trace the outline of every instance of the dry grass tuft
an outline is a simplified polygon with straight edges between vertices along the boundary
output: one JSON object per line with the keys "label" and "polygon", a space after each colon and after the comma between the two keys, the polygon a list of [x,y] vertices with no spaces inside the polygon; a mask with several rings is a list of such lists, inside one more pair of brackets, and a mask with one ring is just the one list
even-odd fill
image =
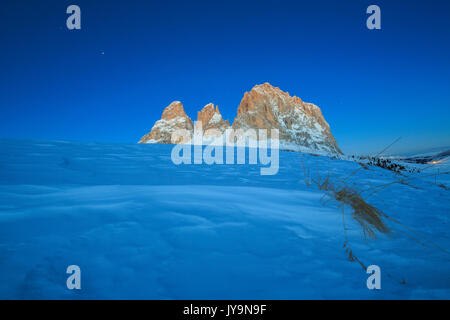
{"label": "dry grass tuft", "polygon": [[437,185],[446,190],[449,190],[449,188],[443,184],[441,184]]}
{"label": "dry grass tuft", "polygon": [[[397,231],[402,232],[420,244],[426,247],[434,247],[450,255],[449,251],[430,241],[404,224],[392,218],[367,202],[362,195],[366,192],[371,192],[364,197],[367,198],[396,183],[407,185],[416,189],[420,189],[408,183],[412,179],[420,179],[434,175],[436,180],[436,174],[425,175],[417,176],[412,174],[408,176],[400,174],[400,178],[385,184],[376,186],[370,186],[362,190],[358,190],[354,187],[349,186],[346,180],[355,174],[361,169],[368,170],[368,166],[363,163],[359,162],[360,167],[344,178],[335,177],[336,183],[330,182],[330,172],[328,171],[327,177],[323,179],[320,176],[318,167],[317,170],[317,179],[312,179],[310,169],[306,168],[302,157],[301,162],[303,170],[305,182],[306,186],[316,185],[320,191],[324,191],[321,201],[324,205],[333,199],[341,203],[343,232],[345,236],[344,248],[349,260],[353,262],[358,262],[365,271],[366,269],[364,263],[357,258],[351,248],[347,235],[347,230],[345,220],[345,206],[353,208],[352,217],[362,228],[365,237],[376,238],[376,232],[387,234],[391,234],[391,231],[384,222],[385,219],[390,221],[407,230],[405,231],[398,229]],[[443,184],[434,183],[446,190],[450,189]],[[441,174],[450,174],[450,172],[438,173]],[[404,279],[401,284],[407,284]],[[328,196],[328,200],[322,200]]]}
{"label": "dry grass tuft", "polygon": [[362,262],[354,255],[352,250],[351,249],[348,244],[348,241],[346,241],[343,246],[343,247],[348,255],[348,257],[349,261],[354,262],[356,262],[355,261],[359,263],[363,269],[364,270],[366,270],[367,269],[363,262]]}
{"label": "dry grass tuft", "polygon": [[310,183],[306,177],[307,185],[311,185],[312,182],[317,186],[319,190],[326,192],[330,199],[327,202],[334,199],[342,204],[342,208],[343,210],[345,205],[351,207],[353,211],[352,214],[353,219],[359,223],[362,228],[365,237],[376,238],[375,230],[389,235],[390,231],[389,228],[385,225],[382,218],[387,216],[380,210],[366,202],[359,192],[353,189],[346,184],[342,187],[336,187],[330,180],[330,174],[325,179],[321,179],[318,173],[318,180],[312,179]]}
{"label": "dry grass tuft", "polygon": [[368,236],[375,239],[375,230],[376,230],[382,233],[390,233],[389,229],[382,220],[382,218],[384,215],[380,210],[373,206],[367,203],[358,192],[351,190],[347,185],[339,190],[333,191],[334,197],[337,201],[349,206],[353,209],[352,217],[360,224],[363,230],[365,236]]}
{"label": "dry grass tuft", "polygon": [[317,170],[317,178],[316,180],[310,177],[310,172],[305,166],[302,159],[302,165],[305,178],[305,182],[308,187],[314,184],[318,187],[318,189],[325,192],[323,198],[328,195],[329,199],[324,203],[326,203],[334,199],[340,203],[341,203],[343,228],[345,237],[344,248],[349,260],[353,262],[358,262],[364,271],[366,270],[366,266],[354,253],[351,248],[347,236],[345,218],[345,206],[349,206],[353,209],[352,218],[359,223],[362,228],[365,237],[376,238],[376,231],[387,234],[391,232],[388,227],[383,222],[382,217],[388,217],[380,211],[380,210],[369,204],[364,200],[360,193],[350,187],[343,180],[340,184],[345,186],[336,188],[335,184],[330,181],[330,172],[328,172],[327,177],[323,179],[320,178],[319,170]]}
{"label": "dry grass tuft", "polygon": [[365,170],[369,170],[368,166],[365,164],[361,162],[358,162],[359,165]]}
{"label": "dry grass tuft", "polygon": [[398,183],[412,188],[417,190],[420,189],[419,187],[415,186],[410,183],[409,183],[406,181],[399,180]]}

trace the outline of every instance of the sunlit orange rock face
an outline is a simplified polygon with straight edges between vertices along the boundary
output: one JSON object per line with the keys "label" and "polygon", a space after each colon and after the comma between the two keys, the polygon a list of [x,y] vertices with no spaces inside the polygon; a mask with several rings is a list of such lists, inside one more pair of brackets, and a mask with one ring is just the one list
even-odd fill
{"label": "sunlit orange rock face", "polygon": [[192,120],[188,117],[181,102],[177,101],[174,101],[164,110],[161,119],[156,122],[151,131],[151,132],[142,137],[139,143],[161,143],[165,144],[187,142],[179,137],[173,137],[172,139],[172,134],[178,130],[185,130],[190,133],[192,132],[193,128],[193,124]]}
{"label": "sunlit orange rock face", "polygon": [[290,149],[295,149],[295,146],[335,153],[341,153],[336,141],[331,133],[329,125],[325,120],[319,107],[313,104],[304,102],[298,97],[294,96],[292,97],[287,93],[267,83],[255,86],[250,92],[246,92],[238,108],[236,117],[233,123],[233,129],[278,129],[281,148]]}
{"label": "sunlit orange rock face", "polygon": [[[244,130],[251,129],[268,129],[270,134],[270,129],[279,129],[280,149],[300,150],[305,149],[336,153],[341,153],[336,141],[331,132],[330,127],[325,120],[319,107],[313,104],[304,102],[298,97],[292,96],[276,87],[274,87],[268,83],[255,86],[250,92],[246,92],[237,110],[237,115],[231,128]],[[139,143],[182,143],[188,141],[171,137],[172,133],[181,129],[192,135],[195,125],[185,112],[182,103],[175,100],[164,110],[161,120],[157,121],[151,131],[141,139]],[[209,102],[197,115],[197,126],[201,125],[205,137],[222,136],[230,126],[229,121],[223,119],[217,106]]]}
{"label": "sunlit orange rock face", "polygon": [[224,120],[221,114],[217,105],[214,109],[214,104],[208,103],[202,110],[198,112],[197,119],[197,123],[201,122],[203,131],[205,136],[219,136],[224,133],[226,129],[230,128],[230,124],[228,120]]}
{"label": "sunlit orange rock face", "polygon": [[177,117],[186,118],[190,119],[185,112],[184,108],[182,103],[178,101],[173,101],[168,107],[167,106],[163,112],[161,119],[167,120],[171,120],[177,118]]}
{"label": "sunlit orange rock face", "polygon": [[[214,115],[216,111],[214,107],[214,104],[210,103],[209,103],[200,111],[198,113],[197,117],[197,121],[201,121],[204,128],[206,127],[208,123]],[[217,106],[217,110],[218,112],[218,108]]]}

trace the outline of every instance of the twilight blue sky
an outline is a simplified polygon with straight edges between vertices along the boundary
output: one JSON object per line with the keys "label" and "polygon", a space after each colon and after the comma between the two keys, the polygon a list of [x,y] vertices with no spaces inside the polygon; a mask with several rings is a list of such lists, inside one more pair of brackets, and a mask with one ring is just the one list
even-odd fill
{"label": "twilight blue sky", "polygon": [[[268,82],[319,106],[344,153],[375,153],[399,137],[403,137],[392,150],[399,152],[450,144],[450,1],[420,1],[404,0],[376,1],[355,0],[337,1],[333,0],[295,1],[202,0],[176,1],[75,0],[67,1],[7,0],[0,3],[0,138],[22,138],[122,142],[135,142],[151,128],[166,106],[173,100],[182,101],[189,116],[195,120],[197,111],[210,102],[218,104],[223,116],[232,122],[243,94],[257,84]],[[82,13],[82,30],[69,31],[66,27],[66,7],[71,4],[80,5]],[[382,30],[367,30],[365,10],[372,3],[381,7]]]}

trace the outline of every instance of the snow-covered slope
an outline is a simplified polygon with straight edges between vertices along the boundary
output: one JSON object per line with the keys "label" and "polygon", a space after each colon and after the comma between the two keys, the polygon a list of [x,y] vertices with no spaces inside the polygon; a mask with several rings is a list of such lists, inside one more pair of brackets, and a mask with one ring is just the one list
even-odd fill
{"label": "snow-covered slope", "polygon": [[[123,298],[174,299],[348,299],[379,299],[450,298],[450,256],[440,249],[450,250],[449,192],[438,184],[449,185],[448,176],[428,177],[392,185],[367,200],[393,218],[421,234],[422,239],[395,223],[386,221],[393,233],[389,236],[378,234],[377,239],[365,240],[360,227],[351,217],[350,210],[346,209],[347,235],[355,255],[367,265],[376,264],[382,268],[382,290],[369,291],[366,286],[367,275],[358,263],[349,261],[343,247],[344,237],[340,204],[333,201],[323,204],[324,192],[306,184],[301,158],[313,176],[331,173],[334,179],[347,176],[361,165],[356,163],[318,156],[302,155],[295,152],[280,152],[280,168],[277,175],[261,177],[259,165],[173,165],[170,156],[172,146],[159,144],[142,145],[0,140],[0,299],[21,298],[95,299]],[[349,184],[361,187],[384,184],[397,178],[392,172],[378,168],[358,171],[347,180]],[[73,264],[79,265],[82,272],[82,289],[70,291],[66,287],[66,267]],[[432,174],[438,167],[432,167],[423,172]],[[441,173],[448,170],[444,164],[439,166]],[[429,244],[423,239],[428,239],[441,248]]]}

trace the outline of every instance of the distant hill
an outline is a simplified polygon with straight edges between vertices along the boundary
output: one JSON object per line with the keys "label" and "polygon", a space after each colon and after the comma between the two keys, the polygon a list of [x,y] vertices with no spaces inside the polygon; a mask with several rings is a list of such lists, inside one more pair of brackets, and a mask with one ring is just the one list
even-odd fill
{"label": "distant hill", "polygon": [[421,163],[423,164],[428,163],[439,162],[444,160],[450,157],[450,147],[440,147],[436,148],[430,149],[415,153],[410,153],[410,154],[403,157],[403,160],[408,162],[417,163]]}

